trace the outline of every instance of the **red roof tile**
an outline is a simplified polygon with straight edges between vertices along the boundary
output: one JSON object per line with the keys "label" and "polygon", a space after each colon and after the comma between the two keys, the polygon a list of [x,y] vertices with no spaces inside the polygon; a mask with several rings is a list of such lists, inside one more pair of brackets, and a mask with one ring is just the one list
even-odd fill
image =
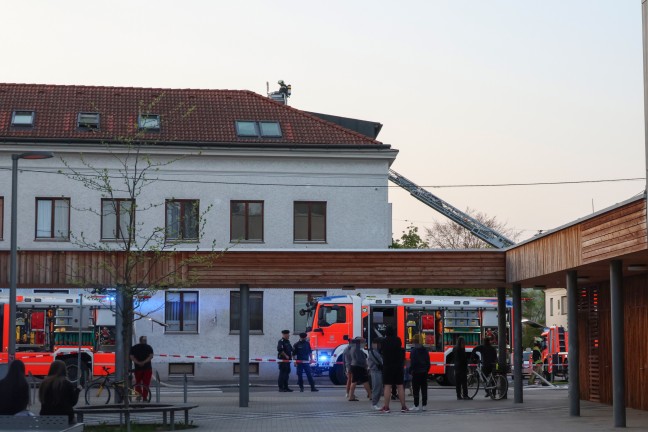
{"label": "red roof tile", "polygon": [[[161,89],[116,87],[43,85],[30,84],[0,84],[0,140],[23,139],[109,140],[119,137],[132,137],[137,130],[137,118],[139,113],[160,114],[162,119],[161,131],[143,133],[143,139],[159,142],[195,142],[201,144],[239,144],[365,146],[382,146],[380,142],[323,120],[250,91],[236,90]],[[237,137],[235,125],[236,120],[269,121],[279,121],[283,135],[281,138]],[[85,130],[77,128],[77,116],[78,112],[100,112],[101,124],[99,130]],[[35,110],[34,126],[28,128],[11,126],[13,110]]]}

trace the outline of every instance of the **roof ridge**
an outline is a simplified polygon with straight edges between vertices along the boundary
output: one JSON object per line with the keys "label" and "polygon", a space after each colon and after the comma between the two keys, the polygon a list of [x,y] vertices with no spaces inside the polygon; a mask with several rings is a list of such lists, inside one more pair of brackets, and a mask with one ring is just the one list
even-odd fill
{"label": "roof ridge", "polygon": [[195,88],[175,88],[153,87],[129,86],[118,86],[96,85],[59,84],[20,83],[0,83],[0,86],[25,86],[38,87],[61,88],[72,88],[95,89],[101,89],[136,90],[161,91],[188,91],[211,92],[250,92],[249,90],[243,89],[217,89]]}

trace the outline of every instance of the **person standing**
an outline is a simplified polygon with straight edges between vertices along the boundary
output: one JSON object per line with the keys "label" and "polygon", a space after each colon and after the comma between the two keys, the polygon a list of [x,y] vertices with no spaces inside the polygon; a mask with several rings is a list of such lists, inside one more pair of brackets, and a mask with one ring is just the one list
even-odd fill
{"label": "person standing", "polygon": [[305,373],[312,392],[317,392],[319,391],[315,386],[311,371],[310,364],[312,349],[309,342],[307,340],[307,333],[303,332],[299,334],[300,340],[294,344],[294,354],[297,361],[296,370],[300,392],[304,392],[303,379],[302,373]]}
{"label": "person standing", "polygon": [[369,398],[371,393],[369,385],[369,379],[367,371],[368,368],[367,357],[362,348],[364,340],[360,335],[354,339],[349,352],[351,360],[351,373],[353,380],[349,392],[348,401],[359,401],[355,395],[355,390],[358,385],[363,385]]}
{"label": "person standing", "polygon": [[528,384],[531,385],[535,383],[536,378],[536,374],[541,375],[543,371],[543,364],[541,351],[539,342],[534,342],[534,346],[533,346],[531,362],[532,362],[532,371],[529,376]]}
{"label": "person standing", "polygon": [[[417,335],[414,339],[414,345],[410,351],[410,373],[412,377],[412,388],[414,400],[414,406],[413,410],[426,410],[428,395],[428,386],[427,382],[430,366],[430,362],[429,351],[425,346],[421,344],[421,339],[425,335]],[[419,409],[419,392],[420,394],[421,405]]]}
{"label": "person standing", "polygon": [[290,360],[292,360],[293,354],[293,347],[289,341],[290,331],[288,330],[282,330],[282,337],[279,341],[277,347],[278,355],[277,359],[282,360],[278,365],[279,369],[279,375],[278,382],[279,392],[292,392],[293,390],[288,387],[288,383],[290,372]]}
{"label": "person standing", "polygon": [[395,329],[391,326],[387,326],[385,330],[385,337],[382,343],[383,369],[384,397],[384,405],[380,411],[381,413],[390,413],[389,403],[393,386],[397,386],[397,391],[401,406],[401,412],[408,412],[410,411],[405,402],[405,395],[403,386],[405,353],[403,348],[401,339],[397,337]]}
{"label": "person standing", "polygon": [[[481,361],[482,367],[482,371],[487,378],[494,370],[497,364],[498,357],[497,355],[497,351],[494,346],[492,346],[490,338],[486,337],[483,341],[482,345],[475,347],[472,352],[472,355],[475,356],[475,354],[479,353]],[[486,389],[486,397],[490,397],[490,391]]]}
{"label": "person standing", "polygon": [[130,354],[129,352],[130,359],[134,364],[135,386],[133,387],[141,392],[143,401],[147,401],[149,396],[149,390],[152,374],[152,366],[151,361],[154,355],[154,352],[151,346],[147,344],[147,336],[140,336],[139,343],[131,347]]}
{"label": "person standing", "polygon": [[47,376],[40,385],[39,392],[39,399],[41,404],[40,415],[67,415],[70,424],[74,424],[74,412],[73,407],[78,402],[78,398],[81,387],[73,385],[67,378],[66,364],[60,360],[55,360],[50,366],[49,371]]}
{"label": "person standing", "polygon": [[383,361],[382,356],[379,351],[380,345],[380,339],[373,339],[368,354],[368,365],[371,379],[372,399],[372,408],[375,410],[380,410],[378,404],[383,391],[382,371],[383,367]]}
{"label": "person standing", "polygon": [[10,364],[6,376],[0,382],[0,415],[14,415],[26,410],[29,403],[29,386],[25,376],[25,364],[20,360],[13,360]]}
{"label": "person standing", "polygon": [[457,399],[460,400],[469,400],[471,399],[468,394],[467,385],[468,357],[465,348],[465,340],[463,337],[459,337],[456,344],[453,349],[454,361],[454,365],[455,383]]}

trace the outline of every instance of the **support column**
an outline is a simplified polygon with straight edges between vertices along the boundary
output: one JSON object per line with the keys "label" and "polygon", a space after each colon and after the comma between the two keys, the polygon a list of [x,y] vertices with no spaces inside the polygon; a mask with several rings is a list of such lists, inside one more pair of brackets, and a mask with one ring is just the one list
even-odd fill
{"label": "support column", "polygon": [[513,346],[514,360],[513,364],[514,374],[514,403],[523,403],[523,398],[522,357],[522,324],[521,285],[517,283],[512,285],[513,303]]}
{"label": "support column", "polygon": [[506,324],[507,311],[506,304],[506,287],[497,287],[498,311],[498,363],[499,371],[506,371],[507,369],[508,357],[507,346],[507,338],[508,334]]}
{"label": "support column", "polygon": [[622,272],[622,260],[614,260],[610,262],[611,318],[612,358],[612,375],[614,427],[626,427],[625,399],[625,382],[624,359],[624,326]]}
{"label": "support column", "polygon": [[569,367],[568,371],[569,381],[569,406],[570,416],[580,416],[580,394],[579,363],[578,320],[577,312],[578,300],[577,277],[577,271],[571,270],[567,272],[566,282],[567,292],[568,321],[567,325],[569,334],[568,345],[568,363]]}
{"label": "support column", "polygon": [[240,284],[240,339],[239,368],[239,407],[248,407],[249,401],[249,335],[250,331],[249,300],[249,285],[245,284]]}

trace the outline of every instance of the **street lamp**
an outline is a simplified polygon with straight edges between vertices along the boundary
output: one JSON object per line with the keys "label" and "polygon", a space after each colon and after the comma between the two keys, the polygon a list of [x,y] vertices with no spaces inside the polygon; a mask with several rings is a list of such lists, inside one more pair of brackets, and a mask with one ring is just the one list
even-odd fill
{"label": "street lamp", "polygon": [[8,361],[14,360],[16,348],[16,306],[17,284],[17,197],[18,199],[17,189],[18,159],[45,159],[54,157],[52,152],[34,151],[17,154],[12,154],[12,184],[11,207],[10,266],[10,299],[8,353]]}

